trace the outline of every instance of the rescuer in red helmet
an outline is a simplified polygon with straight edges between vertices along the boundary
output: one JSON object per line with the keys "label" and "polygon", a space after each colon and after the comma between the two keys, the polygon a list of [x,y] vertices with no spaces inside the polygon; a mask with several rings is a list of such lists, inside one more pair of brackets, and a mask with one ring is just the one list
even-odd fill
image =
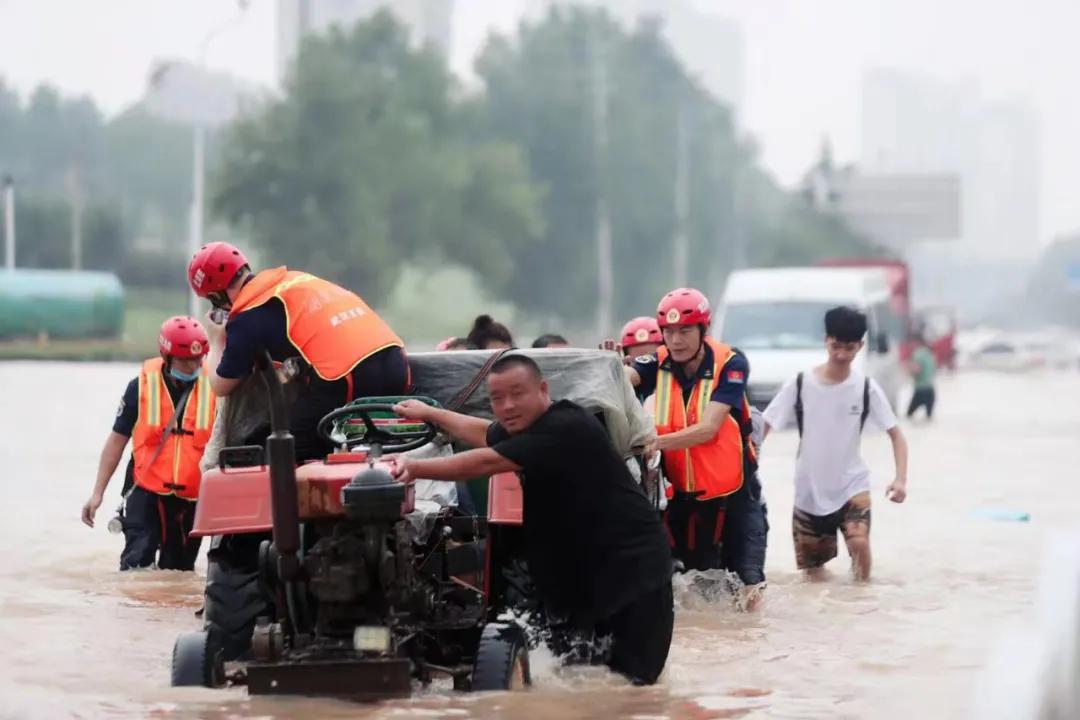
{"label": "rescuer in red helmet", "polygon": [[671,484],[666,519],[672,537],[674,554],[687,570],[727,569],[736,572],[747,588],[764,584],[764,557],[767,528],[758,479],[756,449],[751,441],[752,423],[746,390],[750,367],[744,354],[708,336],[712,315],[707,298],[698,290],[682,287],[665,295],[658,305],[656,320],[662,335],[662,344],[654,354],[640,355],[629,365],[628,376],[641,396],[655,395],[655,422],[665,475]]}
{"label": "rescuer in red helmet", "polygon": [[93,493],[82,509],[82,521],[91,527],[110,479],[117,468],[130,437],[132,445],[119,521],[126,538],[119,569],[156,568],[192,571],[201,540],[189,537],[201,478],[199,464],[214,423],[217,399],[209,385],[205,358],[209,350],[208,336],[200,323],[191,317],[177,316],[164,321],[158,336],[159,357],[145,360],[138,376],[130,381],[122,399],[113,427],[102,451]]}
{"label": "rescuer in red helmet", "polygon": [[215,307],[229,312],[224,325],[210,321],[209,380],[218,396],[227,396],[251,373],[258,353],[268,351],[275,362],[299,357],[303,370],[299,394],[290,412],[291,431],[295,437],[297,459],[316,458],[331,450],[316,434],[317,423],[324,415],[358,397],[406,394],[409,384],[409,370],[402,340],[360,297],[348,290],[310,274],[279,267],[253,273],[245,255],[229,243],[215,242],[202,247],[191,260],[188,271],[189,285],[198,296],[209,299]]}

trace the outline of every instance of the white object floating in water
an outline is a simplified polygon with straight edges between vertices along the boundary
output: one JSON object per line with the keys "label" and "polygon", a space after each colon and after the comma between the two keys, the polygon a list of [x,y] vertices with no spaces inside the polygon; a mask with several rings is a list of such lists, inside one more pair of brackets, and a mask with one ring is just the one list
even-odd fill
{"label": "white object floating in water", "polygon": [[980,508],[975,511],[976,516],[984,519],[1001,521],[1022,522],[1029,522],[1031,518],[1028,512],[1004,509]]}

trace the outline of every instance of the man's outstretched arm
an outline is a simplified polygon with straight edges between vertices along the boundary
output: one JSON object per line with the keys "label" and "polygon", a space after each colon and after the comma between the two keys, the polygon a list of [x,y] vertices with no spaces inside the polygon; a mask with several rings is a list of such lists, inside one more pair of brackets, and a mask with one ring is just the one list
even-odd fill
{"label": "man's outstretched arm", "polygon": [[440,408],[435,408],[418,400],[406,400],[394,406],[395,413],[404,418],[424,422],[429,422],[439,427],[455,439],[475,448],[483,448],[487,446],[486,438],[491,422],[487,420],[470,416]]}

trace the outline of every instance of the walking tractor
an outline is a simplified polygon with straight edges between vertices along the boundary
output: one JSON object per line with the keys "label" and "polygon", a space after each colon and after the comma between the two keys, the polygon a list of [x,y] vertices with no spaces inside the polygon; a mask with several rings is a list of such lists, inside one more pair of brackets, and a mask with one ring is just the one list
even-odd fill
{"label": "walking tractor", "polygon": [[458,690],[501,690],[530,685],[527,639],[520,625],[497,620],[505,609],[506,587],[493,565],[513,562],[489,537],[488,522],[504,524],[511,534],[521,522],[521,489],[514,475],[492,482],[489,519],[460,515],[455,508],[418,497],[418,484],[404,485],[392,477],[393,452],[451,452],[434,426],[397,419],[391,405],[403,398],[364,398],[324,416],[318,430],[338,448],[322,460],[296,466],[283,386],[268,360],[259,371],[269,396],[271,432],[264,446],[225,447],[218,454],[218,466],[205,473],[192,535],[214,537],[209,556],[203,630],[182,634],[175,643],[172,664],[173,686],[245,684],[251,694],[331,695],[367,700],[410,695],[414,684],[428,684],[437,676],[450,677]]}

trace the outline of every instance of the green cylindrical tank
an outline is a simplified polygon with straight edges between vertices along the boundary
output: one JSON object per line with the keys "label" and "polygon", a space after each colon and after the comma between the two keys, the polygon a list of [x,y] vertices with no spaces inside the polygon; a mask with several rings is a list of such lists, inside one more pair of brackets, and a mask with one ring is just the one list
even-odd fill
{"label": "green cylindrical tank", "polygon": [[112,273],[25,269],[8,270],[0,269],[0,339],[39,336],[44,333],[53,338],[104,338],[120,336],[123,330],[124,309],[123,288],[118,278]]}

